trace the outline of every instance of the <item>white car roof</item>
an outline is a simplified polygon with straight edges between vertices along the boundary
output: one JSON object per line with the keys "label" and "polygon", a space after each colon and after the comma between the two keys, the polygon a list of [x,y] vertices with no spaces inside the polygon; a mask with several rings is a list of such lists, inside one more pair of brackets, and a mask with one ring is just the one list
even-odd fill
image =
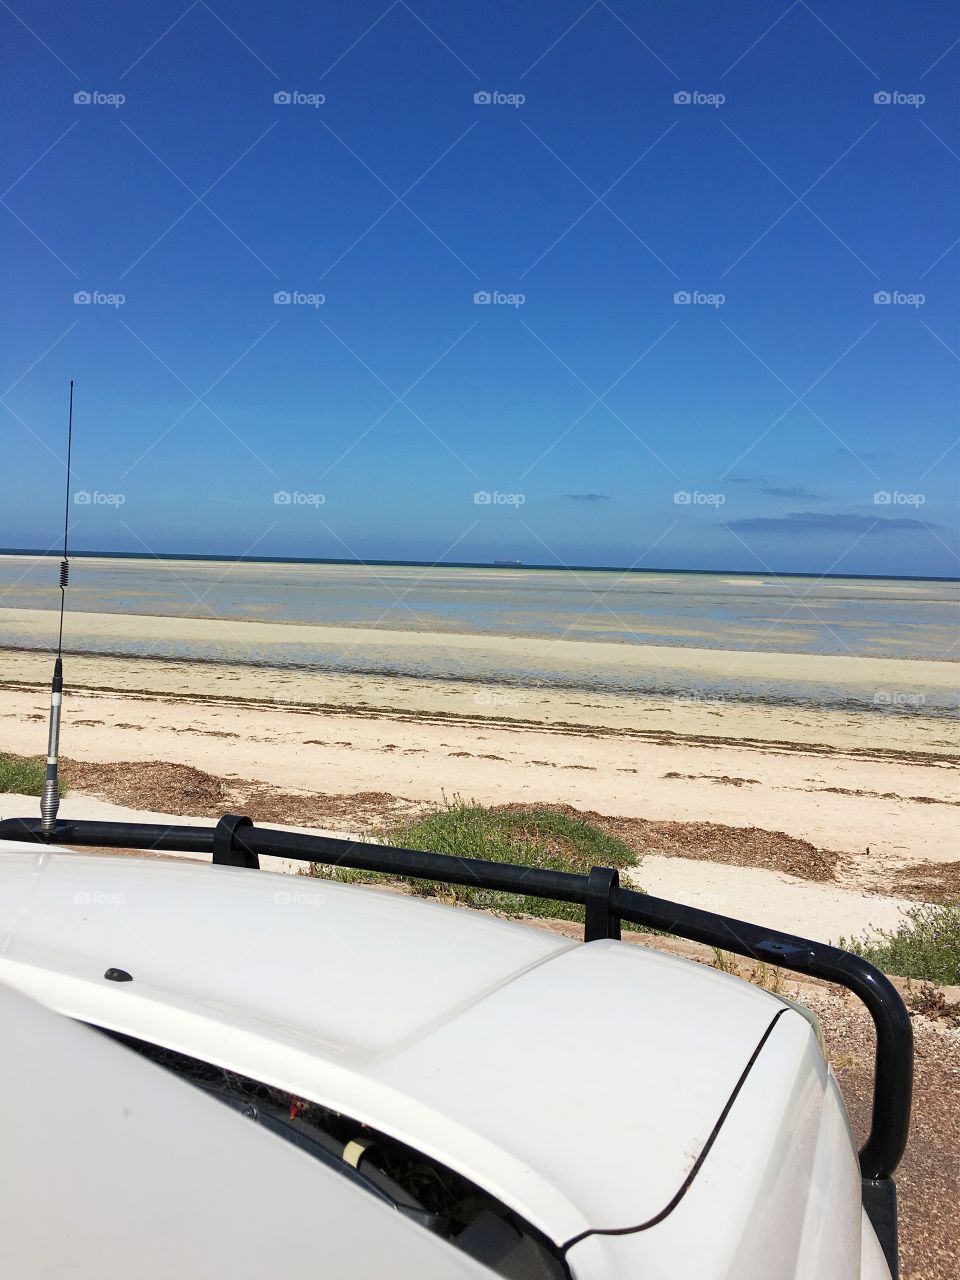
{"label": "white car roof", "polygon": [[[100,857],[9,847],[0,853],[0,978],[61,1012],[199,1057],[332,1107],[383,1130],[466,1175],[560,1243],[590,1229],[618,1229],[651,1219],[666,1206],[688,1175],[781,1002],[747,983],[644,948],[608,941],[583,944],[476,913],[369,888],[225,867],[114,856]],[[134,980],[118,984],[103,978],[108,966],[128,970]]]}
{"label": "white car roof", "polygon": [[289,1280],[389,1275],[410,1280],[481,1280],[493,1273],[287,1142],[238,1117],[215,1100],[101,1034],[55,1014],[0,984],[0,1017],[5,1043],[0,1059],[0,1128],[4,1138],[0,1167],[0,1255],[4,1275],[21,1280],[70,1277],[76,1280],[167,1280],[171,1277],[247,1280],[276,1276]]}

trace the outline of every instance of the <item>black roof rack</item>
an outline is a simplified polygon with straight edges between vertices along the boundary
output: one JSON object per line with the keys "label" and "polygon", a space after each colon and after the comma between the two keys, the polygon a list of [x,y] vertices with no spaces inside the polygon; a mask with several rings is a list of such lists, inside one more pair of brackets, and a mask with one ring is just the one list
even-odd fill
{"label": "black roof rack", "polygon": [[39,819],[0,819],[0,838],[16,841],[209,854],[215,864],[257,869],[261,855],[345,867],[543,898],[585,906],[584,941],[619,937],[622,920],[839,984],[856,994],[868,1009],[876,1030],[874,1094],[870,1133],[859,1154],[865,1205],[896,1276],[896,1212],[892,1177],[905,1148],[909,1128],[913,1074],[913,1034],[909,1014],[892,982],[867,960],[835,947],[622,887],[616,870],[596,867],[584,875],[420,851],[329,836],[259,828],[246,817],[227,815],[215,826],[190,826],[91,821],[57,822],[55,831],[45,836]]}

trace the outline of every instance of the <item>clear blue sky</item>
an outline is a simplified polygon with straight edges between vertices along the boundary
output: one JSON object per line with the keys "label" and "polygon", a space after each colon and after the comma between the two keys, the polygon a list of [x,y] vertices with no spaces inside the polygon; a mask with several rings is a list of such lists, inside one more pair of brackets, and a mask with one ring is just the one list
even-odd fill
{"label": "clear blue sky", "polygon": [[[557,563],[949,575],[958,573],[958,241],[960,28],[954,4],[679,3],[664,5],[578,0],[453,5],[435,0],[327,4],[163,1],[149,5],[15,0],[0,7],[4,49],[3,288],[0,545],[50,547],[58,538],[68,378],[76,378],[75,488],[92,499],[71,508],[75,549]],[[525,295],[522,305],[474,303],[475,292]],[[279,291],[325,296],[322,305],[274,303]],[[79,292],[125,295],[123,305],[74,303]],[[322,105],[274,102],[274,94],[326,95]],[[74,94],[124,95],[125,102],[74,102]],[[525,101],[474,102],[474,94],[524,95]],[[725,301],[674,302],[684,291]]]}

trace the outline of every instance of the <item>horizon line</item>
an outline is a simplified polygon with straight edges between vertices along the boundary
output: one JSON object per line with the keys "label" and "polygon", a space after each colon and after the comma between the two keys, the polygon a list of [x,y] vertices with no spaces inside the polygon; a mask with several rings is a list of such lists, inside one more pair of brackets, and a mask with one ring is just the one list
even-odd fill
{"label": "horizon line", "polygon": [[[908,574],[844,573],[809,571],[671,568],[612,565],[550,564],[529,563],[517,560],[471,561],[438,561],[403,559],[311,557],[307,556],[263,556],[177,552],[73,551],[70,558],[201,561],[264,564],[301,564],[458,569],[517,569],[553,572],[588,572],[711,575],[754,577],[884,580],[899,581],[960,582],[960,576]],[[0,556],[28,556],[40,558],[62,559],[62,551],[54,549],[0,547]]]}

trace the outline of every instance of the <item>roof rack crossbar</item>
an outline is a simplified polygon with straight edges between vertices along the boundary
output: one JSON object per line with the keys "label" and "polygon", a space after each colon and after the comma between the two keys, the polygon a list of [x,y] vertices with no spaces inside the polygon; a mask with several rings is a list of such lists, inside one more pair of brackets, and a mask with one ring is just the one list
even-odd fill
{"label": "roof rack crossbar", "polygon": [[439,854],[335,837],[261,828],[229,814],[215,827],[88,821],[58,822],[55,831],[45,835],[39,819],[0,819],[0,840],[207,854],[235,866],[253,867],[266,856],[469,886],[586,906],[585,941],[618,936],[622,920],[839,984],[855,993],[868,1009],[877,1033],[871,1131],[859,1155],[862,1177],[879,1181],[892,1176],[905,1148],[909,1128],[913,1073],[913,1034],[909,1014],[891,980],[868,961],[838,948],[622,887],[617,876],[596,867],[589,876]]}

